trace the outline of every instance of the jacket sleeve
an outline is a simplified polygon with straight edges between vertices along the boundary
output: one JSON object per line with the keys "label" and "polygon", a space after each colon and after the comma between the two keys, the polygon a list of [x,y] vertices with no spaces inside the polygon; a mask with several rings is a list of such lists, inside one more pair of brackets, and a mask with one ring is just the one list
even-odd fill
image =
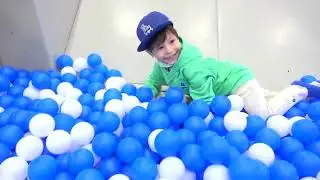
{"label": "jacket sleeve", "polygon": [[153,96],[157,96],[159,94],[161,87],[161,85],[166,85],[166,83],[163,77],[163,75],[160,69],[160,67],[155,64],[150,74],[149,74],[147,79],[145,80],[144,85],[150,87],[152,89],[153,95]]}
{"label": "jacket sleeve", "polygon": [[215,72],[210,71],[207,67],[211,65],[207,63],[209,62],[207,61],[199,61],[196,63],[192,63],[191,65],[187,65],[190,67],[185,68],[184,72],[184,76],[188,82],[189,84],[189,92],[192,99],[201,99],[208,103],[209,104],[211,103],[213,98],[215,97],[214,86],[217,75],[217,73]]}

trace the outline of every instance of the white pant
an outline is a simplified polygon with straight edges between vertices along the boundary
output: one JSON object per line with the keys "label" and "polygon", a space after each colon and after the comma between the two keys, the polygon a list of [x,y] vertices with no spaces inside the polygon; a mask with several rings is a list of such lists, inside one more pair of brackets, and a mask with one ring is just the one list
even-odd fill
{"label": "white pant", "polygon": [[256,79],[254,79],[249,81],[237,89],[235,93],[243,98],[244,102],[244,108],[248,114],[255,114],[260,116],[265,119],[272,115],[282,115],[285,113],[298,102],[306,98],[308,94],[308,90],[306,88],[296,85],[291,85],[278,93],[269,92],[269,91],[262,88]]}

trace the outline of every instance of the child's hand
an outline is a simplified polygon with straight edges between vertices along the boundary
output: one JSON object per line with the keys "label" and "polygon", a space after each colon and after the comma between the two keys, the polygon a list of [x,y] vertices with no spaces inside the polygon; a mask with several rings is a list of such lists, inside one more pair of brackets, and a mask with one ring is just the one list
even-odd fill
{"label": "child's hand", "polygon": [[308,96],[311,97],[320,98],[320,87],[318,86],[316,85],[318,84],[313,84],[300,81],[295,81],[291,84],[294,85],[298,85],[304,87],[308,89]]}

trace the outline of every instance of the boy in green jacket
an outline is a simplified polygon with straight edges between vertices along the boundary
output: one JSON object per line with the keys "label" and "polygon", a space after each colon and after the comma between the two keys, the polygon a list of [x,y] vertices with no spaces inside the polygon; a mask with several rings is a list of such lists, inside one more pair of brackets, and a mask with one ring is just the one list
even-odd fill
{"label": "boy in green jacket", "polygon": [[248,113],[260,115],[261,117],[266,118],[272,115],[283,114],[298,102],[307,97],[308,93],[306,88],[296,85],[292,85],[282,91],[270,99],[265,99],[268,95],[264,89],[260,87],[252,72],[246,67],[232,62],[220,61],[214,58],[204,57],[198,48],[189,43],[184,39],[179,36],[174,28],[171,20],[165,15],[156,11],[149,13],[141,19],[137,28],[137,35],[141,43],[137,50],[138,52],[145,51],[156,59],[153,69],[144,84],[152,89],[154,96],[158,96],[161,85],[176,86],[181,87],[186,95],[190,95],[192,99],[202,99],[209,104],[216,95],[227,95],[236,94],[242,97],[244,101],[244,108]]}

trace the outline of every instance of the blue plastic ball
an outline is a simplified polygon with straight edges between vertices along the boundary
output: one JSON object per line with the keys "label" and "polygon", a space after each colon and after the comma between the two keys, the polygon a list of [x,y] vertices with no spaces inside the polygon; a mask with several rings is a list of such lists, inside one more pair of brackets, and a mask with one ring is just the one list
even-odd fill
{"label": "blue plastic ball", "polygon": [[104,89],[104,84],[96,82],[92,82],[94,83],[90,83],[87,88],[87,92],[93,96],[95,96],[96,92],[102,89]]}
{"label": "blue plastic ball", "polygon": [[82,69],[79,73],[80,80],[81,79],[88,79],[93,72],[94,71],[89,68],[86,68]]}
{"label": "blue plastic ball", "polygon": [[54,91],[55,93],[57,90],[58,85],[62,82],[60,80],[56,78],[53,78],[49,81],[51,81],[51,84],[50,89]]}
{"label": "blue plastic ball", "polygon": [[111,133],[117,130],[120,124],[120,119],[118,115],[116,113],[107,111],[106,112],[102,112],[99,121],[95,124],[96,126],[96,131],[97,133],[102,132],[109,132]]}
{"label": "blue plastic ball", "polygon": [[41,179],[54,180],[56,176],[57,172],[57,164],[56,160],[52,157],[47,155],[42,155],[31,161],[31,163],[29,165],[28,172],[28,176],[31,180],[36,179]]}
{"label": "blue plastic ball", "polygon": [[314,153],[319,157],[320,157],[320,141],[319,140],[316,142],[311,144],[307,147],[307,151],[308,150]]}
{"label": "blue plastic ball", "polygon": [[317,80],[314,76],[310,75],[306,75],[302,77],[301,76],[300,81],[307,83],[310,83]]}
{"label": "blue plastic ball", "polygon": [[[80,90],[84,93],[86,93],[88,89],[88,87],[92,85],[91,84],[89,85],[89,81],[86,79],[81,79],[77,80],[74,84],[74,88],[76,88]],[[96,83],[95,86],[97,86],[101,87],[101,85],[99,84],[97,85]],[[92,94],[90,95],[94,95],[96,94]]]}
{"label": "blue plastic ball", "polygon": [[14,81],[15,80],[17,76],[17,72],[16,72],[15,68],[14,68],[10,66],[5,66],[0,69],[0,74],[1,74],[7,77],[10,81]]}
{"label": "blue plastic ball", "polygon": [[91,94],[85,93],[81,95],[80,96],[78,99],[82,106],[83,105],[92,106],[92,104],[93,104],[95,100],[93,96]]}
{"label": "blue plastic ball", "polygon": [[34,72],[34,74],[33,72],[31,77],[32,83],[32,85],[38,89],[47,89],[51,87],[51,83],[50,78],[47,74],[38,72]]}
{"label": "blue plastic ball", "polygon": [[221,117],[216,116],[216,117],[213,118],[210,122],[208,126],[209,129],[217,133],[218,135],[223,136],[228,132],[225,128],[224,123],[224,119]]}
{"label": "blue plastic ball", "polygon": [[207,141],[202,143],[201,146],[203,151],[203,155],[205,159],[211,163],[216,164],[223,164],[229,161],[229,145],[227,141],[223,138],[219,136],[213,136],[209,138],[207,138]]}
{"label": "blue plastic ball", "polygon": [[219,116],[224,117],[225,114],[230,111],[231,107],[231,103],[228,97],[226,96],[216,96],[212,101],[210,106],[211,110],[215,116],[216,115]]}
{"label": "blue plastic ball", "polygon": [[8,125],[9,122],[12,115],[12,113],[6,110],[4,112],[0,113],[0,129],[1,131],[1,127]]}
{"label": "blue plastic ball", "polygon": [[74,176],[71,174],[67,172],[59,172],[56,176],[55,180],[74,180]]}
{"label": "blue plastic ball", "polygon": [[117,157],[123,162],[127,163],[131,163],[137,158],[143,155],[144,152],[143,147],[139,141],[131,137],[126,137],[122,139],[121,139],[117,147],[116,152]]}
{"label": "blue plastic ball", "polygon": [[297,116],[305,117],[305,114],[302,110],[295,107],[293,107],[289,109],[284,115],[285,117],[290,118]]}
{"label": "blue plastic ball", "polygon": [[85,169],[80,172],[79,173],[76,177],[75,180],[94,180],[92,179],[97,180],[104,180],[104,177],[100,171],[96,169],[92,168],[88,169]]}
{"label": "blue plastic ball", "polygon": [[156,112],[152,114],[151,114],[147,121],[148,125],[151,129],[151,130],[160,129],[164,129],[169,128],[170,124],[170,120],[167,114],[159,111],[160,112]]}
{"label": "blue plastic ball", "polygon": [[188,144],[195,144],[197,140],[197,136],[190,130],[186,129],[180,129],[176,131],[179,137],[179,143],[181,147],[182,147]]}
{"label": "blue plastic ball", "polygon": [[46,98],[41,100],[40,99],[39,106],[39,112],[45,113],[51,115],[51,116],[55,116],[58,112],[59,110],[59,106],[56,101],[50,98]]}
{"label": "blue plastic ball", "polygon": [[0,165],[5,159],[9,158],[9,157],[11,153],[10,149],[4,144],[0,142]]}
{"label": "blue plastic ball", "polygon": [[85,105],[82,105],[82,112],[79,118],[79,119],[83,119],[87,120],[92,112],[92,110],[89,106]]}
{"label": "blue plastic ball", "polygon": [[185,146],[184,146],[181,151],[181,159],[185,165],[188,169],[194,172],[199,172],[205,169],[206,161],[204,157],[203,156],[201,147],[197,144],[189,144]]}
{"label": "blue plastic ball", "polygon": [[71,66],[73,65],[73,61],[71,57],[70,56],[66,54],[63,54],[59,56],[56,60],[56,65],[58,69],[61,69],[67,66]]}
{"label": "blue plastic ball", "polygon": [[71,174],[76,175],[81,171],[88,168],[92,168],[94,164],[94,158],[92,153],[88,150],[84,148],[81,148],[76,150],[70,154],[68,164],[68,169]]}
{"label": "blue plastic ball", "polygon": [[92,124],[94,124],[98,123],[101,116],[102,112],[98,111],[93,111],[89,116],[88,122]]}
{"label": "blue plastic ball", "polygon": [[92,106],[92,110],[95,111],[102,111],[100,112],[104,111],[105,107],[105,104],[103,100],[96,100],[94,104]]}
{"label": "blue plastic ball", "polygon": [[207,127],[204,121],[205,120],[197,116],[192,116],[187,119],[186,120],[184,123],[184,128],[187,129],[191,130],[196,135],[197,135],[201,132],[207,129]]}
{"label": "blue plastic ball", "polygon": [[24,69],[21,69],[17,71],[17,77],[29,77],[30,73],[28,70]]}
{"label": "blue plastic ball", "polygon": [[21,96],[22,96],[25,89],[24,87],[17,85],[13,85],[10,89],[9,87],[8,94],[9,95],[14,97]]}
{"label": "blue plastic ball", "polygon": [[88,78],[90,81],[90,82],[94,82],[103,83],[105,82],[105,78],[103,74],[95,72],[93,74],[92,72]]}
{"label": "blue plastic ball", "polygon": [[292,127],[292,136],[301,142],[305,144],[310,144],[314,142],[319,136],[319,130],[316,124],[309,120],[302,120],[295,122]]}
{"label": "blue plastic ball", "polygon": [[301,101],[297,103],[294,107],[295,107],[301,110],[305,113],[307,113],[308,107],[309,109],[309,104],[308,100],[301,100]]}
{"label": "blue plastic ball", "polygon": [[110,69],[109,72],[109,77],[122,77],[122,73],[118,70],[114,69]]}
{"label": "blue plastic ball", "polygon": [[304,148],[303,144],[294,138],[289,136],[290,137],[284,137],[280,142],[280,149],[279,147],[278,151],[282,159],[289,161],[291,161],[292,158],[295,153],[303,150]]}
{"label": "blue plastic ball", "polygon": [[229,161],[226,163],[224,164],[231,164],[229,163],[235,160],[239,157],[241,156],[241,154],[235,147],[231,146],[229,146]]}
{"label": "blue plastic ball", "polygon": [[0,142],[4,143],[7,147],[11,150],[15,148],[18,141],[22,138],[24,134],[21,128],[15,125],[7,125],[0,128]]}
{"label": "blue plastic ball", "polygon": [[133,180],[142,180],[140,179],[151,180],[156,179],[158,171],[156,162],[153,159],[145,157],[139,157],[132,163],[132,167],[131,167],[133,175]]}
{"label": "blue plastic ball", "polygon": [[263,119],[259,116],[255,115],[248,115],[247,120],[247,125],[244,131],[245,134],[250,138],[252,138],[256,136],[257,132],[265,127],[265,123]]}
{"label": "blue plastic ball", "polygon": [[[28,77],[21,77],[17,78],[14,82],[14,86],[15,85],[21,86],[25,88],[29,85],[30,78]],[[2,83],[0,81],[0,87]],[[1,78],[1,74],[0,76]],[[1,89],[0,91],[2,91]]]}
{"label": "blue plastic ball", "polygon": [[308,115],[312,120],[316,121],[320,120],[320,102],[314,102],[310,104],[307,111]]}
{"label": "blue plastic ball", "polygon": [[111,157],[116,150],[118,143],[118,139],[114,134],[106,132],[102,132],[102,133],[97,134],[94,138],[92,142],[92,148],[95,153],[99,156],[103,158],[107,158]]}
{"label": "blue plastic ball", "polygon": [[258,143],[263,143],[270,146],[275,152],[280,146],[280,137],[278,133],[274,130],[270,128],[264,128],[257,132],[255,139],[255,142]]}
{"label": "blue plastic ball", "polygon": [[0,106],[4,108],[9,108],[13,103],[15,99],[14,98],[14,97],[7,95],[4,95],[0,96]]}
{"label": "blue plastic ball", "polygon": [[269,180],[270,178],[268,167],[261,162],[257,160],[251,159],[245,156],[241,156],[234,160],[235,161],[230,162],[229,169],[230,179],[241,180]]}
{"label": "blue plastic ball", "polygon": [[125,93],[129,95],[135,96],[137,91],[137,87],[134,85],[130,83],[126,83],[123,87],[122,86],[121,93]]}
{"label": "blue plastic ball", "polygon": [[18,112],[12,114],[11,117],[11,124],[18,126],[25,132],[29,131],[29,123],[31,119],[33,116],[33,114],[28,111],[24,110],[21,110],[17,111]]}
{"label": "blue plastic ball", "polygon": [[298,174],[300,178],[310,176],[315,178],[320,169],[320,158],[316,155],[313,153],[309,151],[300,151],[296,153],[295,153],[292,159],[292,164],[296,167]]}
{"label": "blue plastic ball", "polygon": [[89,66],[93,68],[95,68],[97,66],[102,64],[102,59],[100,55],[96,53],[92,53],[88,56],[87,61]]}
{"label": "blue plastic ball", "polygon": [[151,101],[153,97],[153,93],[151,88],[142,86],[143,87],[138,88],[136,94],[137,98],[141,101],[139,102],[147,102]]}
{"label": "blue plastic ball", "polygon": [[121,92],[117,89],[111,88],[112,89],[108,89],[105,93],[103,99],[105,103],[106,103],[112,99],[117,99],[121,100],[122,98]]}
{"label": "blue plastic ball", "polygon": [[75,124],[75,119],[71,116],[67,114],[59,113],[54,117],[55,123],[55,129],[58,130],[63,130],[70,133],[72,128]]}
{"label": "blue plastic ball", "polygon": [[143,122],[143,123],[148,121],[149,114],[147,110],[144,108],[140,106],[137,106],[135,107],[128,113],[128,117],[133,124],[135,123],[142,122]]}
{"label": "blue plastic ball", "polygon": [[180,102],[182,102],[184,98],[184,94],[181,88],[173,86],[172,86],[170,87],[169,87],[167,91],[165,93],[165,99],[168,104],[182,103]]}
{"label": "blue plastic ball", "polygon": [[150,101],[147,107],[148,112],[151,114],[155,112],[161,111],[162,112],[166,113],[168,109],[168,106],[165,100],[163,99],[165,98],[160,98],[162,99],[154,99]]}
{"label": "blue plastic ball", "polygon": [[197,143],[201,145],[202,143],[206,142],[208,138],[210,139],[211,137],[219,135],[217,133],[211,130],[206,130],[201,132],[200,132],[197,137]]}
{"label": "blue plastic ball", "polygon": [[69,159],[71,153],[65,153],[56,157],[57,165],[57,171],[60,172],[66,172],[68,171],[68,167]]}
{"label": "blue plastic ball", "polygon": [[208,115],[210,111],[210,108],[206,102],[202,100],[194,100],[190,103],[189,108],[190,117],[191,116],[198,116],[202,118],[206,118]]}
{"label": "blue plastic ball", "polygon": [[131,127],[132,132],[131,133],[131,137],[133,137],[140,141],[140,142],[142,145],[146,145],[148,142],[148,138],[151,132],[150,126],[149,128],[146,124],[142,123],[137,123],[135,124]]}
{"label": "blue plastic ball", "polygon": [[172,130],[168,129],[160,132],[156,137],[154,142],[156,151],[163,157],[174,156],[178,153],[180,147],[179,138],[179,134]]}
{"label": "blue plastic ball", "polygon": [[172,124],[179,125],[183,124],[185,120],[189,117],[188,106],[187,104],[183,103],[175,103],[168,108],[168,112],[167,113],[170,120]]}
{"label": "blue plastic ball", "polygon": [[73,85],[77,80],[77,76],[74,76],[76,75],[69,73],[65,73],[67,74],[62,75],[61,80],[63,82],[68,82],[72,84]]}
{"label": "blue plastic ball", "polygon": [[105,78],[108,78],[109,76],[109,70],[107,66],[103,64],[99,64],[101,65],[97,65],[94,69],[93,72],[95,72],[103,74]]}
{"label": "blue plastic ball", "polygon": [[286,161],[282,160],[275,160],[271,165],[269,169],[270,171],[270,178],[273,179],[282,179],[299,180],[299,176],[298,175],[295,167],[290,163]]}
{"label": "blue plastic ball", "polygon": [[16,98],[15,99],[13,103],[13,107],[16,107],[20,109],[27,109],[31,103],[33,101],[27,97],[23,96],[20,96]]}
{"label": "blue plastic ball", "polygon": [[60,79],[61,77],[61,73],[59,71],[55,70],[50,70],[49,69],[48,74],[50,78],[55,78]]}
{"label": "blue plastic ball", "polygon": [[121,161],[114,157],[109,157],[111,158],[108,158],[101,160],[97,166],[97,169],[101,172],[103,176],[107,179],[116,174],[120,173],[121,170],[123,165],[122,165]]}
{"label": "blue plastic ball", "polygon": [[245,152],[249,147],[249,140],[247,136],[241,131],[233,130],[235,131],[230,131],[225,137],[228,142],[231,146],[233,146],[241,153]]}

